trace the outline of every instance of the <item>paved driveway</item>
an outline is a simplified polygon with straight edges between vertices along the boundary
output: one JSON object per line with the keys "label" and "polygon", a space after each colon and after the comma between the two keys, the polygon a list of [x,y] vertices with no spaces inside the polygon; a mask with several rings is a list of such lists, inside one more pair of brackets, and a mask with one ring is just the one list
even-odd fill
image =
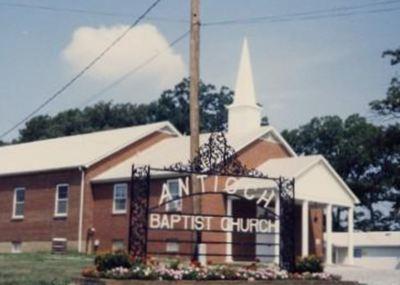
{"label": "paved driveway", "polygon": [[341,275],[343,280],[357,281],[363,284],[372,285],[400,285],[400,270],[394,270],[374,269],[364,268],[353,266],[332,265],[327,267],[326,271],[330,273]]}

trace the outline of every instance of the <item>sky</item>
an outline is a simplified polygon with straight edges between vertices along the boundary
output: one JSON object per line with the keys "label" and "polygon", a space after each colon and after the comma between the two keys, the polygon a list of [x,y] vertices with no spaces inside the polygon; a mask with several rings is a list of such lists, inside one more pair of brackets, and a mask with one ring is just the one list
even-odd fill
{"label": "sky", "polygon": [[[229,23],[222,25],[203,25],[201,29],[201,52],[200,61],[201,77],[204,82],[234,89],[243,38],[248,38],[257,98],[272,125],[279,130],[295,128],[306,123],[314,116],[338,115],[344,118],[355,112],[370,118],[368,104],[371,100],[384,98],[391,77],[396,73],[387,60],[381,57],[383,50],[400,47],[400,1],[342,0],[305,0],[301,1],[285,0],[201,0],[201,23],[259,17],[274,17],[249,23]],[[0,133],[6,131],[65,84],[117,37],[142,13],[152,4],[153,0],[120,0],[112,1],[100,0],[70,1],[58,0],[0,1]],[[163,90],[171,88],[188,74],[189,41],[187,37],[169,49],[168,44],[189,30],[189,0],[162,0],[140,24],[134,28],[98,63],[54,101],[43,109],[39,114],[53,114],[69,108],[81,108],[101,100],[117,102],[146,103],[158,98]],[[96,96],[103,89],[160,52],[159,56],[119,84]],[[317,10],[331,10],[329,17],[297,15]],[[343,7],[365,6],[369,7],[352,10],[353,14],[333,15],[343,13]],[[32,5],[55,9],[34,9],[15,5]],[[14,131],[4,139],[9,140],[18,136],[18,132]],[[81,13],[76,10],[98,11],[103,13]]]}

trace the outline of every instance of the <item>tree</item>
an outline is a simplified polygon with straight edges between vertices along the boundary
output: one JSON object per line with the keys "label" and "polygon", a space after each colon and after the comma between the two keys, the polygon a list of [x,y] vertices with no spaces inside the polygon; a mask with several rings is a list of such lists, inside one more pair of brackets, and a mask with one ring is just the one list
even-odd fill
{"label": "tree", "polygon": [[50,126],[52,125],[51,121],[51,117],[47,115],[40,115],[33,118],[26,123],[24,128],[19,131],[20,135],[18,142],[26,142],[48,138],[54,137],[51,130],[50,131]]}
{"label": "tree", "polygon": [[149,116],[148,105],[139,105],[127,103],[125,104],[113,104],[110,102],[100,102],[93,106],[87,107],[82,110],[78,109],[72,109],[61,112],[52,117],[47,115],[36,116],[27,122],[24,128],[20,130],[19,142],[35,141],[35,140],[86,133],[96,131],[116,128],[148,123],[153,121]]}
{"label": "tree", "polygon": [[[381,100],[375,100],[370,103],[371,110],[391,123],[383,127],[384,131],[384,134],[381,139],[381,143],[383,147],[382,153],[383,157],[382,158],[383,170],[384,184],[387,189],[387,195],[385,199],[392,204],[391,210],[389,214],[389,219],[395,219],[400,222],[400,169],[400,125],[396,120],[400,119],[400,79],[398,76],[392,78],[386,94],[386,98]],[[388,50],[383,53],[383,57],[390,56],[390,64],[393,66],[400,63],[400,47],[394,50]]]}
{"label": "tree", "polygon": [[[201,83],[200,81],[200,94],[199,98],[200,116],[200,129],[202,132],[219,131],[226,129],[227,115],[226,105],[231,104],[233,99],[233,91],[226,87],[221,87],[218,91],[214,85]],[[182,132],[188,134],[190,133],[189,124],[189,86],[190,82],[189,79],[185,79],[172,89],[164,91],[154,105],[152,116],[153,115],[157,121],[168,120],[178,128]]]}
{"label": "tree", "polygon": [[[393,145],[389,145],[384,128],[370,123],[364,118],[357,114],[349,116],[344,122],[339,116],[329,116],[318,118],[314,118],[308,123],[294,130],[289,131],[285,130],[282,134],[297,153],[306,155],[321,154],[328,160],[361,201],[362,206],[358,208],[356,219],[356,227],[363,230],[388,230],[400,226],[395,217],[386,217],[380,202],[398,198],[392,194],[391,179],[396,179],[391,168],[386,162],[392,158],[388,155],[392,153]],[[340,210],[334,215],[334,230],[339,230],[344,227],[340,223]]]}
{"label": "tree", "polygon": [[[392,77],[391,82],[386,94],[386,98],[381,100],[375,100],[370,103],[371,109],[379,115],[389,119],[400,119],[400,77]],[[400,61],[400,48],[394,50],[388,50],[383,53],[383,57],[388,56],[392,57],[390,61],[391,65],[397,65]]]}
{"label": "tree", "polygon": [[[111,102],[101,102],[82,110],[78,109],[72,109],[61,112],[52,117],[48,115],[41,115],[33,118],[26,123],[25,128],[20,130],[19,142],[25,142],[48,138],[52,138],[109,129],[138,125],[167,120],[177,127],[177,129],[183,133],[189,134],[189,79],[185,78],[172,89],[162,92],[160,98],[148,104],[138,104],[124,103],[114,104]],[[227,113],[226,106],[232,103],[234,92],[227,87],[222,87],[218,89],[213,85],[201,82],[199,99],[201,116],[200,129],[202,132],[206,132],[226,130],[227,124]],[[268,124],[268,117],[263,117],[262,124]]]}

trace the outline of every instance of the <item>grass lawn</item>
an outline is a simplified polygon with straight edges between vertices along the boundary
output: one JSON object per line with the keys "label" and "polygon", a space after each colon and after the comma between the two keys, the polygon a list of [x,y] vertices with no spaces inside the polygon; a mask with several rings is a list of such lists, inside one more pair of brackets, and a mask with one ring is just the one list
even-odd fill
{"label": "grass lawn", "polygon": [[0,254],[0,285],[9,285],[13,284],[20,285],[65,285],[70,283],[72,277],[80,275],[81,268],[92,263],[93,259],[87,256],[75,254],[57,255],[53,255],[49,253],[23,253],[21,254]]}

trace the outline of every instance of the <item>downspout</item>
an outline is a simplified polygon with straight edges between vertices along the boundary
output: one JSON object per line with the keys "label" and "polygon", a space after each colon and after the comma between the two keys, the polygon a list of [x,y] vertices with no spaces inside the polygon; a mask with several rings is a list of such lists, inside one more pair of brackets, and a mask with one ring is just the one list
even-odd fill
{"label": "downspout", "polygon": [[80,196],[79,215],[78,235],[78,252],[81,253],[82,251],[82,237],[83,223],[83,219],[84,199],[84,195],[85,175],[85,168],[81,166],[80,165],[79,170],[81,173],[81,181]]}

